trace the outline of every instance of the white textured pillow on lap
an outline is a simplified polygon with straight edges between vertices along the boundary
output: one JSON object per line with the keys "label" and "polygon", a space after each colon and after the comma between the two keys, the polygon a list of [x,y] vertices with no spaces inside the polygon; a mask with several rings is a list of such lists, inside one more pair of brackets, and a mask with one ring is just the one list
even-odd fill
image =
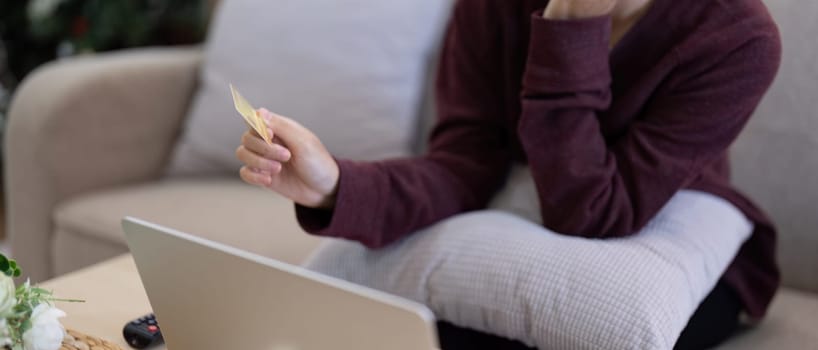
{"label": "white textured pillow on lap", "polygon": [[714,286],[752,229],[752,224],[732,205],[720,198],[702,192],[680,191],[638,235],[622,239],[594,240],[555,234],[536,224],[505,212],[494,210],[468,213],[447,219],[384,249],[368,250],[359,244],[340,240],[326,240],[306,265],[310,269],[405,297],[428,305],[439,318],[458,325],[508,337],[542,349],[671,349],[696,308]]}
{"label": "white textured pillow on lap", "polygon": [[183,135],[172,157],[169,174],[234,172],[241,166],[233,154],[247,128],[233,108],[228,84],[232,83],[256,107],[262,107],[297,120],[315,133],[334,155],[342,158],[373,159],[409,154],[415,134],[426,71],[448,16],[451,1],[429,0],[403,1],[363,0],[317,0],[301,1],[259,0],[224,0],[221,4],[207,41],[200,82]]}

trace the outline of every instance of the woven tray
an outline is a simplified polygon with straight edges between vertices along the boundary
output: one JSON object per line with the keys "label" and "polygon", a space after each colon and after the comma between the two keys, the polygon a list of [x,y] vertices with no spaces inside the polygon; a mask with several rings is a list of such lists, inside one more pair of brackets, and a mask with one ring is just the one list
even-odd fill
{"label": "woven tray", "polygon": [[124,350],[119,346],[117,345],[96,337],[90,336],[70,329],[66,331],[66,335],[61,346],[60,350]]}

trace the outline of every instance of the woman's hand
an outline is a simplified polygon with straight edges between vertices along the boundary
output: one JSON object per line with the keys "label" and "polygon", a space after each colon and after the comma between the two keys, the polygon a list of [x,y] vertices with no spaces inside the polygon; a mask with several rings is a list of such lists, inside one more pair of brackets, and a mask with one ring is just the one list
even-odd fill
{"label": "woman's hand", "polygon": [[338,165],[316,135],[293,120],[273,113],[263,108],[256,111],[266,121],[273,139],[273,145],[269,145],[254,131],[248,131],[242,137],[241,145],[236,151],[236,156],[244,165],[240,170],[240,176],[245,182],[270,189],[302,205],[309,207],[330,209],[334,206],[339,176]]}
{"label": "woman's hand", "polygon": [[616,6],[618,0],[551,0],[545,10],[543,16],[547,19],[563,20],[595,17],[605,15],[611,13]]}

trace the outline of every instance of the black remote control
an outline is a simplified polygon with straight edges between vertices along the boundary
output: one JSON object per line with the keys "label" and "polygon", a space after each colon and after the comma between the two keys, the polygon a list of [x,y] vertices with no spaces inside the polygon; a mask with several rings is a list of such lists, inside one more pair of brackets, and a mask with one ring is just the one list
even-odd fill
{"label": "black remote control", "polygon": [[141,349],[161,344],[164,340],[154,315],[151,313],[127,323],[123,329],[123,334],[126,341],[132,348]]}

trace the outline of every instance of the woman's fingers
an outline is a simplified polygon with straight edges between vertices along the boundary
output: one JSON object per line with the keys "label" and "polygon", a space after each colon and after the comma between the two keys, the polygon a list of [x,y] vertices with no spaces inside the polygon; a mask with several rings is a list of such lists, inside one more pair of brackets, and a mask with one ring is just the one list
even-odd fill
{"label": "woman's fingers", "polygon": [[247,148],[243,144],[237,148],[236,153],[237,158],[243,163],[254,170],[275,174],[279,172],[282,168],[281,162],[263,157]]}
{"label": "woman's fingers", "polygon": [[247,149],[262,157],[272,160],[283,162],[289,161],[292,155],[290,151],[280,144],[274,143],[272,145],[268,144],[253,132],[247,131],[242,137],[242,145]]}
{"label": "woman's fingers", "polygon": [[267,125],[275,131],[275,137],[283,142],[283,144],[292,150],[296,150],[300,147],[311,142],[317,142],[317,140],[313,140],[314,135],[298,123],[290,119],[272,112],[264,108],[260,108],[258,111],[260,115]]}
{"label": "woman's fingers", "polygon": [[272,177],[270,174],[258,171],[247,166],[243,166],[239,171],[241,179],[246,182],[253,185],[262,186],[266,187],[271,185],[272,181]]}

